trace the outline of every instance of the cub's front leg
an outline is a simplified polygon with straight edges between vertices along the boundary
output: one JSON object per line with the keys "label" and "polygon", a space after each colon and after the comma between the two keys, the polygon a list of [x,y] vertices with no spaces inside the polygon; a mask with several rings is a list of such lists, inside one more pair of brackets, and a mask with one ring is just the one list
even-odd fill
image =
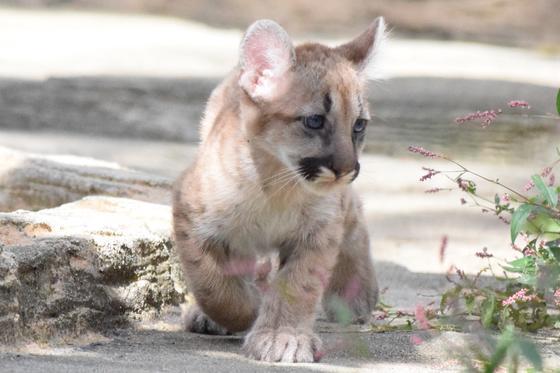
{"label": "cub's front leg", "polygon": [[296,245],[289,256],[282,265],[276,277],[265,294],[255,323],[245,339],[244,350],[248,356],[260,360],[275,362],[312,362],[316,360],[321,346],[321,341],[313,332],[313,326],[315,319],[317,306],[329,281],[329,277],[336,259],[339,246],[333,243],[337,240],[327,238],[322,240],[305,239],[306,246]]}

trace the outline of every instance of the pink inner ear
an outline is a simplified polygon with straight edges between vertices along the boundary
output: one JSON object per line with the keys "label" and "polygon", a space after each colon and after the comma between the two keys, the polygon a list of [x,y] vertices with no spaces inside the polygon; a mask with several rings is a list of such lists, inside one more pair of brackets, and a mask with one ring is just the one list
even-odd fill
{"label": "pink inner ear", "polygon": [[290,50],[284,41],[272,30],[263,29],[257,31],[246,40],[244,48],[245,64],[245,68],[251,70],[255,71],[258,75],[262,74],[264,70],[270,70],[274,73],[280,73],[288,67],[290,59]]}
{"label": "pink inner ear", "polygon": [[292,63],[294,53],[292,44],[288,36],[280,26],[271,21],[259,21],[250,27],[241,47],[241,75],[239,81],[240,86],[244,88],[249,95],[255,99],[270,100],[282,92],[285,87],[285,75]]}

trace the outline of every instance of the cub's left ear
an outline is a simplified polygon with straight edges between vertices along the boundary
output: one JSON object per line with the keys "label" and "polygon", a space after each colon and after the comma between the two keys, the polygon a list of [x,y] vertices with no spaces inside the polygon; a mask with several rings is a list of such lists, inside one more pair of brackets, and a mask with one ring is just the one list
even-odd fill
{"label": "cub's left ear", "polygon": [[375,63],[377,58],[386,38],[386,25],[383,17],[377,17],[363,33],[351,41],[334,49],[353,63],[361,76],[367,79],[375,78]]}
{"label": "cub's left ear", "polygon": [[283,28],[275,22],[270,20],[259,20],[249,27],[241,43],[240,52],[240,64],[241,72],[239,84],[254,101],[270,101],[276,98],[284,92],[289,69],[295,64],[295,51],[291,39]]}

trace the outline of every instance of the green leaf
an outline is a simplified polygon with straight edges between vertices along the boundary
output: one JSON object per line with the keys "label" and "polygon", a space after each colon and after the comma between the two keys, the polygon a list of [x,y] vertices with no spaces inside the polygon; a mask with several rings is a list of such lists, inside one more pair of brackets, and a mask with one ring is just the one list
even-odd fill
{"label": "green leaf", "polygon": [[551,239],[556,238],[560,238],[560,222],[557,217],[553,216],[553,213],[547,209],[543,208],[538,208],[534,210],[535,215],[531,220],[531,227],[534,228],[527,231],[535,231],[536,234],[545,234],[543,238]]}
{"label": "green leaf", "polygon": [[330,310],[334,314],[335,318],[338,323],[343,325],[347,325],[351,324],[353,316],[352,312],[345,301],[341,298],[337,296],[332,296],[328,302],[328,306]]}
{"label": "green leaf", "polygon": [[496,300],[494,295],[493,294],[481,304],[481,319],[482,323],[485,328],[489,328],[492,324],[494,314],[496,307]]}
{"label": "green leaf", "polygon": [[515,268],[524,269],[527,265],[531,264],[533,260],[530,256],[527,256],[508,262],[509,265]]}
{"label": "green leaf", "polygon": [[460,286],[455,286],[455,287],[443,293],[443,294],[440,301],[440,310],[442,313],[446,310],[448,303],[450,303],[456,300],[462,289],[462,287]]}
{"label": "green leaf", "polygon": [[556,100],[556,106],[558,114],[560,115],[560,89],[559,89]]}
{"label": "green leaf", "polygon": [[509,265],[500,265],[503,269],[509,272],[516,273],[533,272],[530,270],[534,268],[534,260],[532,256],[528,256],[506,263]]}
{"label": "green leaf", "polygon": [[497,345],[494,352],[490,358],[489,362],[485,364],[484,373],[492,373],[496,371],[498,367],[502,364],[506,356],[508,351],[512,345],[514,340],[514,334],[512,328],[508,327],[500,336],[498,340]]}
{"label": "green leaf", "polygon": [[535,345],[527,340],[521,340],[517,343],[522,354],[533,366],[537,371],[543,371],[543,362],[541,357]]}
{"label": "green leaf", "polygon": [[523,274],[523,275],[517,278],[516,280],[521,284],[531,286],[536,286],[537,281],[537,277],[533,274]]}
{"label": "green leaf", "polygon": [[542,195],[544,199],[548,202],[549,206],[556,207],[558,200],[558,196],[554,188],[550,188],[546,185],[542,179],[542,177],[538,175],[534,175],[533,174],[532,179],[536,187],[538,188]]}
{"label": "green leaf", "polygon": [[472,315],[474,309],[475,303],[475,299],[474,295],[467,295],[469,296],[465,296],[465,306],[466,304],[467,313],[470,315]]}
{"label": "green leaf", "polygon": [[511,239],[512,243],[513,243],[526,222],[529,216],[533,210],[534,206],[526,204],[521,204],[515,211],[512,216],[510,227]]}
{"label": "green leaf", "polygon": [[550,246],[549,249],[556,260],[560,262],[560,247],[558,246]]}

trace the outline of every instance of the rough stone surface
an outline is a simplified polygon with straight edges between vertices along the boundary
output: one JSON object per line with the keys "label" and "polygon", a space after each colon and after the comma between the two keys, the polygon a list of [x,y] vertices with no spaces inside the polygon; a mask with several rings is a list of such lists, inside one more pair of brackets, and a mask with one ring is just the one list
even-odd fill
{"label": "rough stone surface", "polygon": [[89,195],[105,195],[130,198],[157,203],[168,203],[171,183],[168,179],[131,170],[122,167],[114,163],[101,161],[88,158],[58,155],[52,156],[29,154],[2,147],[0,149],[0,211],[10,211],[22,208],[33,210],[53,207],[82,198]]}
{"label": "rough stone surface", "polygon": [[0,343],[13,343],[19,340],[44,340],[77,336],[88,331],[100,330],[155,316],[167,306],[180,304],[184,299],[185,291],[179,266],[173,257],[170,239],[171,215],[169,206],[111,197],[89,197],[56,208],[33,212],[21,210],[10,213],[0,213]]}

